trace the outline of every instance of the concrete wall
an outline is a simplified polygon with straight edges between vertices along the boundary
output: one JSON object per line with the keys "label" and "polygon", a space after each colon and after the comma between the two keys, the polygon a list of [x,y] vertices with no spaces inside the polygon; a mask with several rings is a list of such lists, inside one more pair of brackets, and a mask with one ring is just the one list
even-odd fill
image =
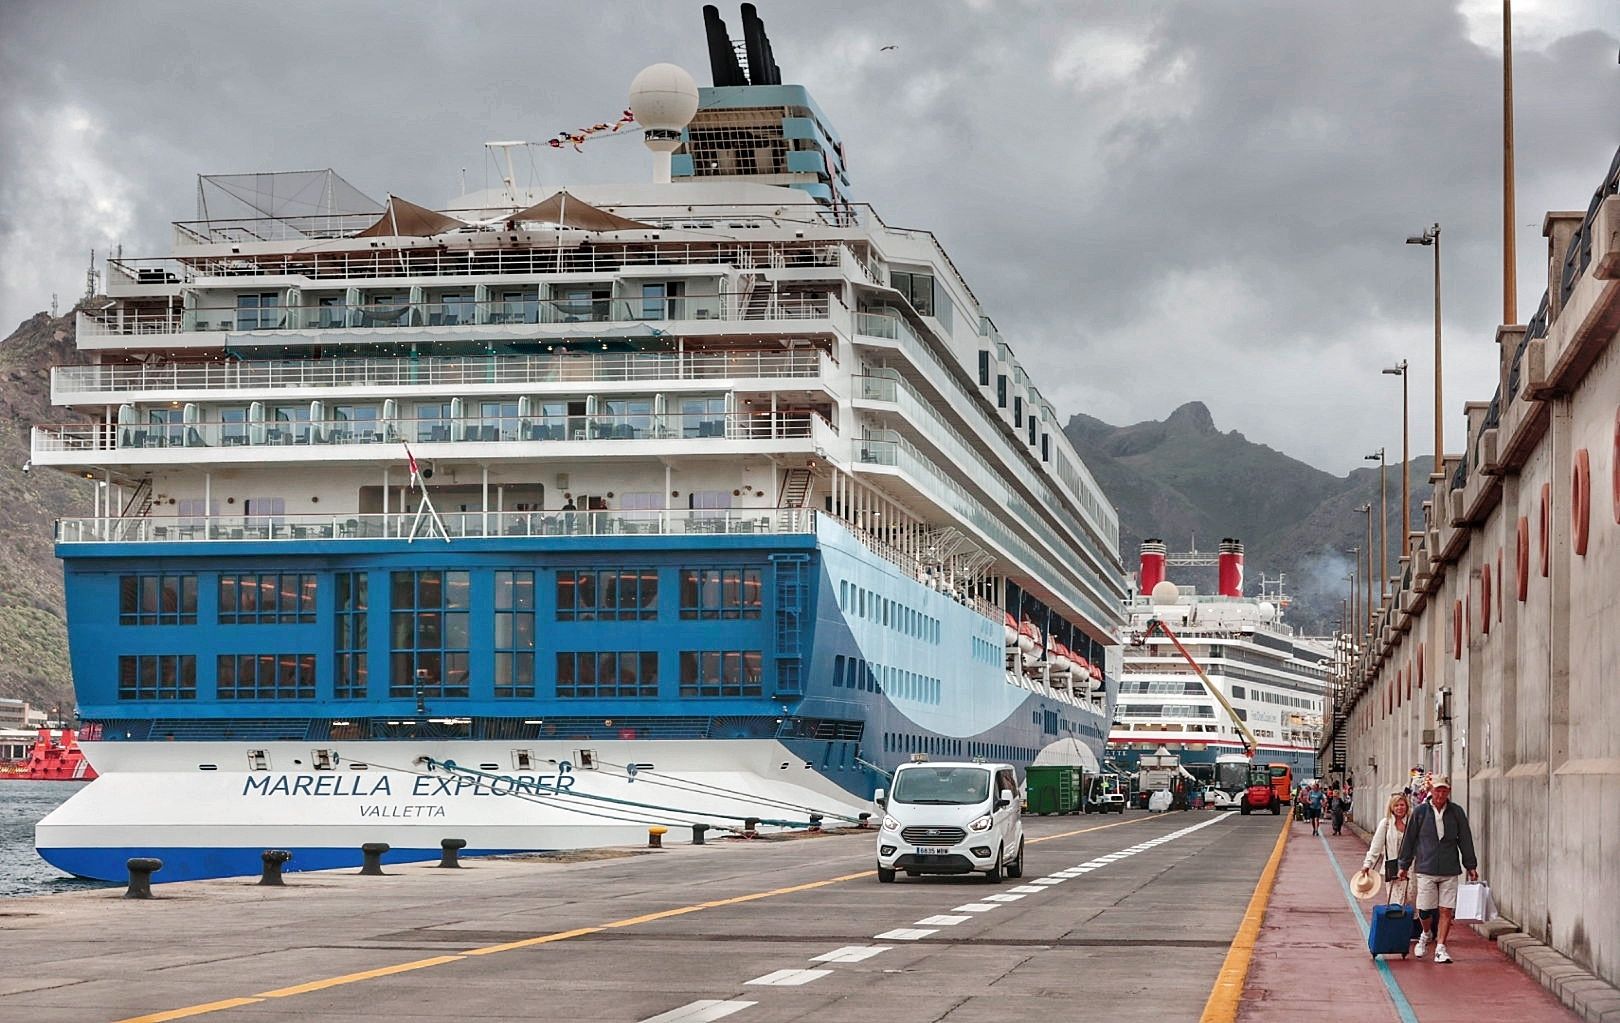
{"label": "concrete wall", "polygon": [[[1482,406],[1470,406],[1467,454],[1467,480],[1456,490],[1450,474],[1435,484],[1430,520],[1413,551],[1411,580],[1381,612],[1376,639],[1348,665],[1334,695],[1333,728],[1346,734],[1358,816],[1372,821],[1414,764],[1452,775],[1455,797],[1470,815],[1482,865],[1503,915],[1613,984],[1620,980],[1620,710],[1620,342],[1620,197],[1609,197],[1591,213],[1548,216],[1549,264],[1558,267],[1577,226],[1592,240],[1592,262],[1566,296],[1555,281],[1549,326],[1520,350],[1521,331],[1502,330],[1503,377],[1497,422],[1488,430]],[[1577,551],[1575,466],[1583,457],[1590,470],[1585,553]],[[1527,558],[1520,572],[1520,519],[1527,525]],[[1458,601],[1464,613],[1460,644],[1454,633]],[[1518,363],[1518,390],[1507,386],[1508,371]]]}

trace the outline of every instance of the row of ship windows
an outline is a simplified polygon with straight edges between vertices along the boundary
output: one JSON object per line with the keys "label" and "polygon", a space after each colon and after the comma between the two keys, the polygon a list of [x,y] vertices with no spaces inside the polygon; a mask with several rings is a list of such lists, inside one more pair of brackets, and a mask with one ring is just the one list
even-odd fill
{"label": "row of ship windows", "polygon": [[846,580],[840,580],[839,609],[845,613],[924,641],[937,644],[940,640],[940,621],[934,617]]}
{"label": "row of ship windows", "polygon": [[[1239,679],[1254,683],[1260,683],[1287,688],[1288,684],[1285,680],[1237,664],[1225,663],[1211,669],[1213,673],[1228,679]],[[1193,676],[1195,673],[1192,668],[1184,663],[1166,663],[1146,666],[1141,670],[1149,670],[1156,674]],[[1297,674],[1304,673],[1295,666],[1289,666],[1288,671]]]}
{"label": "row of ship windows", "polygon": [[930,704],[940,704],[942,693],[942,680],[891,666],[878,665],[861,659],[836,655],[834,664],[833,683],[834,688],[853,688],[881,694],[886,692],[893,696]]}
{"label": "row of ship windows", "polygon": [[977,637],[972,637],[972,659],[981,662],[992,665],[1000,664],[1004,656],[1004,648],[1000,647],[988,640]]}
{"label": "row of ship windows", "polygon": [[890,753],[942,756],[994,761],[1021,762],[1033,761],[1039,750],[1007,744],[988,743],[934,735],[895,732],[884,734],[884,751]]}
{"label": "row of ship windows", "polygon": [[[652,620],[658,618],[658,573],[654,568],[591,570],[560,569],[555,572],[556,619],[560,621],[619,620]],[[219,576],[217,621],[221,624],[296,624],[316,621],[318,578],[314,573],[238,573]],[[691,620],[728,620],[759,619],[763,604],[763,571],[758,568],[680,569],[678,579],[680,619]],[[125,625],[188,625],[198,621],[198,581],[196,575],[121,575],[119,585],[119,622]],[[463,571],[391,572],[391,597],[394,610],[466,610],[470,605],[470,573]],[[535,605],[535,571],[496,572],[496,609],[533,612]],[[339,612],[366,610],[366,575],[358,575],[357,590],[339,593]]]}
{"label": "row of ship windows", "polygon": [[[660,657],[656,651],[560,651],[555,654],[555,695],[561,699],[657,698]],[[216,657],[215,693],[219,700],[305,700],[317,698],[316,655],[312,653],[222,654]],[[763,695],[761,650],[679,652],[680,697],[757,697]],[[122,655],[118,659],[118,700],[195,700],[198,692],[197,656],[193,654]],[[533,653],[507,661],[504,686],[498,664],[495,697],[532,698],[537,695]],[[432,695],[438,698],[467,698],[472,694],[464,684],[435,686]],[[365,697],[364,653],[359,655],[359,691],[339,692],[338,697]],[[420,686],[395,683],[390,686],[390,697],[411,698]]]}
{"label": "row of ship windows", "polygon": [[1244,698],[1262,702],[1305,709],[1315,709],[1319,702],[1258,689],[1248,692],[1243,686],[1233,685],[1231,689],[1231,697],[1236,698]]}
{"label": "row of ship windows", "polygon": [[1123,717],[1142,717],[1173,716],[1214,718],[1214,708],[1206,704],[1122,704],[1118,713]]}

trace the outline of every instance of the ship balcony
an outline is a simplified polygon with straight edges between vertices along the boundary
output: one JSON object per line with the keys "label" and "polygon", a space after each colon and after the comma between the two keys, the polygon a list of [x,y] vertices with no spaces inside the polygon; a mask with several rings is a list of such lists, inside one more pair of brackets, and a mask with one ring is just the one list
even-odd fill
{"label": "ship balcony", "polygon": [[770,381],[794,381],[797,389],[823,390],[838,365],[826,351],[804,348],[776,351],[550,353],[504,356],[401,358],[342,358],[315,360],[265,360],[121,365],[63,366],[51,369],[52,402],[57,405],[98,407],[113,404],[269,398],[274,400],[329,396],[346,392],[384,397],[423,396],[440,393],[507,394],[520,387],[525,393],[577,387],[581,384],[672,385],[687,381],[707,387],[768,389]]}
{"label": "ship balcony", "polygon": [[854,460],[864,477],[882,490],[888,478],[899,483],[896,499],[903,506],[929,510],[929,520],[957,520],[969,536],[981,537],[996,548],[998,558],[1016,566],[1039,584],[1028,588],[1038,599],[1067,608],[1107,629],[1123,624],[1121,609],[1124,593],[1112,592],[1086,579],[1068,566],[1071,557],[1050,531],[1042,538],[1055,545],[1051,557],[1035,549],[1001,518],[963,488],[959,481],[906,441],[897,437],[890,439],[863,437],[854,441]]}
{"label": "ship balcony", "polygon": [[814,454],[836,448],[837,429],[817,412],[758,412],[736,413],[587,414],[376,420],[319,420],[122,424],[81,424],[34,426],[30,454],[35,465],[64,467],[121,466],[265,465],[272,463],[358,463],[399,462],[401,445],[412,444],[419,457],[517,461],[569,457],[779,454]]}
{"label": "ship balcony", "polygon": [[753,336],[761,334],[829,334],[848,323],[848,309],[829,292],[779,291],[762,286],[747,291],[665,297],[378,303],[359,302],[284,303],[248,308],[236,305],[139,308],[118,304],[77,314],[76,337],[80,349],[118,349],[131,347],[130,338],[142,338],[144,347],[160,341],[163,348],[219,348],[225,345],[324,345],[448,341],[458,339],[486,341],[565,340],[578,337],[628,339],[663,336]]}
{"label": "ship balcony", "polygon": [[[973,408],[982,400],[902,318],[888,315],[862,312],[854,315],[854,340],[861,345],[901,354],[912,377],[932,390],[946,406],[965,410]],[[1104,547],[1110,550],[1118,547],[1118,520],[1104,509],[1112,508],[1101,495],[1101,490],[1082,463],[1077,463],[1080,491],[1066,486],[1067,501],[1101,540]],[[1030,473],[1038,472],[1024,456],[1034,457],[1027,449],[1021,453],[1001,429],[994,427],[985,433],[999,456],[1010,466],[1021,466]]]}
{"label": "ship balcony", "polygon": [[[386,514],[84,517],[58,519],[54,538],[60,544],[119,543],[340,541],[370,541],[441,535],[431,523],[411,512]],[[448,512],[439,517],[449,538],[494,538],[659,535],[711,536],[745,534],[807,534],[816,532],[815,511],[802,508],[760,508],[756,509],[669,509],[593,511],[492,511]]]}

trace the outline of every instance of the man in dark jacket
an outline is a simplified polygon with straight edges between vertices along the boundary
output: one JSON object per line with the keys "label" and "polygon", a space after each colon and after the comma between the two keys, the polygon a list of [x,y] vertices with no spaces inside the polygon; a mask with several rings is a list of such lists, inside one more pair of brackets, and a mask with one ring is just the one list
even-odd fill
{"label": "man in dark jacket", "polygon": [[1410,871],[1417,876],[1416,907],[1425,927],[1412,953],[1419,958],[1423,956],[1432,937],[1436,940],[1434,962],[1440,964],[1453,962],[1445,945],[1455,911],[1459,878],[1465,869],[1469,880],[1476,881],[1478,864],[1468,820],[1462,808],[1450,801],[1451,788],[1448,777],[1440,776],[1431,781],[1429,802],[1419,805],[1413,812],[1400,847],[1398,880],[1406,880]]}

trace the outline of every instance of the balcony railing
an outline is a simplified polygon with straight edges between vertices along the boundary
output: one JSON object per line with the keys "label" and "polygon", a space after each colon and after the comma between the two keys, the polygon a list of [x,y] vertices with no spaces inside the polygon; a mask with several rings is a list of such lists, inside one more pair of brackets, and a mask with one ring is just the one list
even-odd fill
{"label": "balcony railing", "polygon": [[133,336],[180,333],[359,330],[382,328],[430,328],[490,325],[622,323],[655,323],[675,321],[749,321],[827,319],[841,303],[827,293],[782,293],[758,289],[751,292],[660,298],[544,299],[402,303],[320,303],[249,308],[214,306],[152,311],[139,308],[107,309],[81,314],[78,325],[79,336]]}
{"label": "balcony railing", "polygon": [[[114,543],[230,541],[375,540],[412,537],[439,537],[437,532],[412,512],[383,514],[202,516],[65,518],[56,522],[56,540],[60,543]],[[810,509],[664,509],[593,511],[453,512],[440,515],[450,538],[669,535],[797,534],[815,532],[815,512]]]}
{"label": "balcony railing", "polygon": [[52,368],[52,399],[60,402],[65,395],[86,394],[327,388],[446,387],[481,385],[523,385],[556,382],[591,382],[813,378],[831,373],[832,359],[821,351],[803,349],[784,352],[702,352],[556,353],[509,356],[402,358],[358,358],[137,365],[66,366]]}
{"label": "balcony railing", "polygon": [[53,452],[121,452],[169,449],[319,447],[413,443],[427,445],[567,441],[673,440],[709,439],[762,440],[810,438],[820,429],[836,435],[836,429],[816,412],[663,414],[632,412],[619,414],[547,415],[379,420],[281,420],[265,422],[163,422],[109,427],[99,424],[47,425],[33,428],[32,449],[37,455]]}

